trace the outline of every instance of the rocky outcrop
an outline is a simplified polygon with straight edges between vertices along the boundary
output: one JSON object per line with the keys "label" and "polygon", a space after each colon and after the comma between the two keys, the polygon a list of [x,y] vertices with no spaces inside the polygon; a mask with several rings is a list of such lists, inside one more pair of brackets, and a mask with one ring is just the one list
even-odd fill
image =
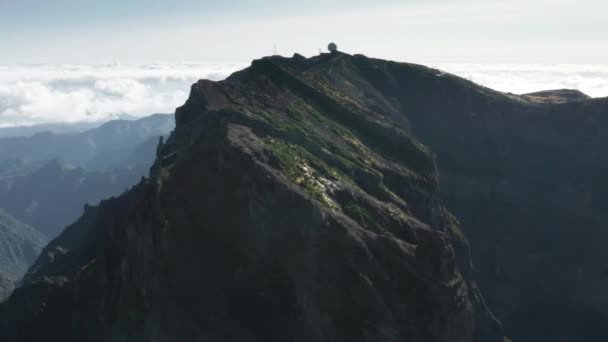
{"label": "rocky outcrop", "polygon": [[[176,112],[177,128],[161,146],[151,176],[123,195],[86,209],[84,216],[47,247],[8,302],[0,307],[2,341],[60,340],[65,341],[421,341],[502,341],[502,329],[485,305],[471,273],[468,244],[457,222],[440,201],[439,177],[433,152],[413,137],[407,115],[384,89],[365,79],[377,64],[384,67],[391,64],[336,53],[311,59],[266,58],[221,82],[200,81],[194,85],[188,102]],[[371,70],[361,68],[364,61]]]}

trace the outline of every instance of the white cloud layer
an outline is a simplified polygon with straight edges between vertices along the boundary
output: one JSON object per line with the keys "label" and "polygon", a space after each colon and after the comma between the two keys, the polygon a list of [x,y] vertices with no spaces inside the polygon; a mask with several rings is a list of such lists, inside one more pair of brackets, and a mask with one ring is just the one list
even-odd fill
{"label": "white cloud layer", "polygon": [[[167,64],[152,64],[64,65],[14,66],[0,66],[0,127],[65,122],[69,123],[105,121],[124,116],[143,116],[155,113],[171,113],[187,99],[191,83],[203,78],[217,80],[222,79],[246,65],[222,63],[213,64],[191,63]],[[570,88],[579,89],[591,96],[598,97],[608,96],[608,65],[569,65],[436,63],[431,66],[453,73],[494,89],[518,94],[549,89]]]}
{"label": "white cloud layer", "polygon": [[545,90],[562,89],[577,89],[593,97],[608,97],[608,65],[559,64],[487,64],[439,63],[432,66],[468,79],[474,82],[496,90],[518,94],[521,94]]}
{"label": "white cloud layer", "polygon": [[202,78],[217,80],[222,79],[243,66],[235,64],[181,64],[150,64],[130,65],[116,64],[106,65],[0,66],[0,127],[65,122],[72,123],[105,121],[124,116],[143,116],[155,113],[171,113],[186,100],[191,84]]}

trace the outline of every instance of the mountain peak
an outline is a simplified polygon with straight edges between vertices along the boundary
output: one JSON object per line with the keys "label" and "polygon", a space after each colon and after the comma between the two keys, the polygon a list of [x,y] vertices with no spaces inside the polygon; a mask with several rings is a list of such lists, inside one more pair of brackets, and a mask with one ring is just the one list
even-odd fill
{"label": "mountain peak", "polygon": [[[102,202],[46,248],[50,251],[70,251],[58,258],[43,254],[24,286],[11,297],[10,307],[38,292],[45,303],[71,301],[87,325],[58,320],[71,307],[48,305],[36,318],[15,318],[5,323],[35,337],[44,335],[46,330],[63,331],[65,338],[105,340],[133,332],[136,339],[147,339],[151,334],[189,340],[204,334],[214,340],[236,339],[309,341],[314,340],[367,340],[402,339],[433,341],[502,341],[501,327],[483,303],[474,281],[467,276],[471,271],[466,239],[439,199],[439,182],[435,154],[415,138],[398,102],[391,100],[391,89],[376,82],[395,64],[337,53],[307,58],[262,57],[248,68],[218,82],[202,80],[193,85],[187,102],[176,111],[176,130],[160,147],[151,177],[118,198]],[[423,73],[415,67],[404,65],[407,73]],[[190,329],[178,329],[182,322],[195,322]],[[100,303],[86,304],[81,295]],[[99,311],[101,303],[114,303]],[[36,323],[37,329],[23,328]],[[400,78],[390,86],[399,87]]]}
{"label": "mountain peak", "polygon": [[[537,103],[518,96],[501,93],[431,68],[339,53],[310,57],[265,57],[220,82],[201,80],[193,85],[187,102],[176,110],[176,129],[158,148],[152,175],[127,192],[86,211],[85,215],[48,246],[25,283],[0,310],[7,335],[38,340],[52,331],[68,340],[152,339],[193,340],[203,335],[209,340],[372,341],[391,340],[489,342],[503,341],[502,327],[489,310],[473,276],[480,273],[492,302],[519,339],[530,315],[548,294],[561,293],[562,266],[576,274],[576,263],[560,263],[564,256],[544,248],[540,237],[566,235],[565,244],[575,241],[588,247],[581,259],[605,260],[605,248],[589,239],[597,227],[580,215],[604,207],[591,201],[589,184],[602,187],[601,175],[590,171],[583,179],[572,176],[589,170],[587,164],[606,166],[605,154],[595,152],[607,141],[605,131],[594,129],[605,117],[605,102]],[[584,331],[596,335],[602,328],[579,322],[554,328],[554,337]],[[457,211],[474,239],[473,248],[481,271],[473,271],[468,239],[442,199]],[[540,302],[504,303],[504,279],[514,282],[511,296],[536,299]],[[585,308],[585,301],[603,293],[598,290],[585,299],[558,296],[549,301]],[[590,224],[587,234],[572,234],[571,222]],[[538,320],[545,323],[558,319],[548,309]],[[570,195],[582,196],[573,210],[567,203]],[[562,199],[552,211],[548,205],[551,196]],[[16,315],[11,309],[28,302],[30,306]],[[571,179],[581,180],[584,192],[578,193]],[[78,312],[72,321],[63,319],[68,312]],[[538,290],[524,282],[533,277]],[[536,256],[537,250],[545,251],[548,256]],[[550,274],[543,282],[538,274]],[[486,237],[491,231],[498,240]]]}

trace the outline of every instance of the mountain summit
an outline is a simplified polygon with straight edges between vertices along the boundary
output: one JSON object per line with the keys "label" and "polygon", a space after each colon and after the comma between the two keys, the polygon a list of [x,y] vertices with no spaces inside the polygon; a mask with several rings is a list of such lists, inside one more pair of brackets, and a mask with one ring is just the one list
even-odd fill
{"label": "mountain summit", "polygon": [[374,61],[336,53],[312,59],[267,58],[254,62],[251,67],[221,82],[201,81],[194,85],[187,103],[176,111],[176,130],[160,148],[150,179],[143,181],[126,194],[86,210],[85,215],[48,246],[26,276],[24,284],[2,308],[4,341],[32,341],[50,337],[67,341],[149,340],[328,341],[396,340],[433,341],[502,341],[500,326],[485,306],[475,283],[471,281],[467,242],[454,218],[439,200],[438,175],[433,153],[409,134],[407,118],[366,80],[357,63]]}
{"label": "mountain summit", "polygon": [[[605,236],[599,225],[581,220],[594,214],[606,198],[586,197],[575,205],[542,202],[550,191],[562,196],[592,191],[584,180],[571,187],[573,171],[598,181],[595,165],[606,165],[605,155],[590,149],[607,141],[605,131],[589,135],[590,123],[606,127],[607,100],[598,98],[557,104],[496,92],[437,70],[336,52],[307,59],[301,56],[264,58],[221,82],[202,80],[193,85],[188,101],[176,111],[176,130],[159,147],[151,175],[125,194],[86,209],[84,216],[47,247],[8,302],[0,307],[2,341],[60,340],[65,341],[428,341],[503,342],[503,328],[490,312],[473,278],[478,276],[509,333],[525,341],[545,329],[546,341],[587,328],[588,341],[601,341],[602,307],[589,300],[606,294],[586,271],[601,267],[603,249],[588,240]],[[594,321],[545,328],[568,314],[549,311],[542,301],[553,297],[566,308],[585,310]],[[573,247],[568,256],[541,244],[545,232],[556,244],[588,242],[588,255]],[[468,240],[448,208],[455,208],[473,242],[472,249],[480,271],[472,268]],[[557,223],[559,218],[571,218],[578,231]],[[568,272],[584,266],[576,284]],[[588,292],[571,295],[569,286]],[[539,218],[547,216],[552,232]],[[533,308],[544,314],[531,318]],[[553,283],[561,278],[573,283]],[[565,273],[555,272],[559,263]]]}

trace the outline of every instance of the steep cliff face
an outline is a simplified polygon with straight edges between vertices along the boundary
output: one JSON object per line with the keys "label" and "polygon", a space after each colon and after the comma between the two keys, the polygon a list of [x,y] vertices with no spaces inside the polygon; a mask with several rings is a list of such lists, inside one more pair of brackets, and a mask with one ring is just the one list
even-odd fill
{"label": "steep cliff face", "polygon": [[406,117],[411,133],[431,148],[438,155],[442,194],[449,208],[459,219],[466,234],[470,237],[473,255],[481,286],[489,305],[503,323],[506,333],[516,341],[608,341],[608,265],[605,244],[608,240],[607,193],[608,156],[604,151],[608,143],[608,99],[591,99],[566,91],[535,93],[546,100],[529,99],[529,95],[517,96],[499,93],[438,71],[410,65],[370,60],[363,57],[352,57],[350,64],[365,80]]}
{"label": "steep cliff face", "polygon": [[[512,336],[520,341],[579,341],[605,341],[608,337],[607,325],[608,320],[605,242],[608,238],[606,211],[608,189],[605,174],[608,164],[604,148],[608,143],[608,100],[602,99],[556,104],[537,105],[500,96],[480,96],[472,91],[458,93],[456,87],[446,89],[444,94],[434,93],[432,84],[407,97],[427,94],[423,102],[416,104],[406,102],[416,134],[439,155],[443,189],[449,208],[454,210],[471,239],[476,262],[487,297]],[[429,84],[413,78],[419,84]]]}
{"label": "steep cliff face", "polygon": [[201,81],[194,85],[188,102],[176,112],[177,127],[167,142],[160,146],[150,177],[125,194],[87,209],[83,217],[46,248],[19,288],[0,309],[2,341],[60,340],[65,341],[225,341],[503,341],[501,328],[487,308],[471,276],[468,244],[455,218],[447,211],[440,200],[435,157],[430,150],[412,137],[407,116],[378,88],[364,78],[356,63],[363,59],[333,53],[308,60],[298,56],[291,59],[272,58],[255,61],[251,67],[221,82]]}

